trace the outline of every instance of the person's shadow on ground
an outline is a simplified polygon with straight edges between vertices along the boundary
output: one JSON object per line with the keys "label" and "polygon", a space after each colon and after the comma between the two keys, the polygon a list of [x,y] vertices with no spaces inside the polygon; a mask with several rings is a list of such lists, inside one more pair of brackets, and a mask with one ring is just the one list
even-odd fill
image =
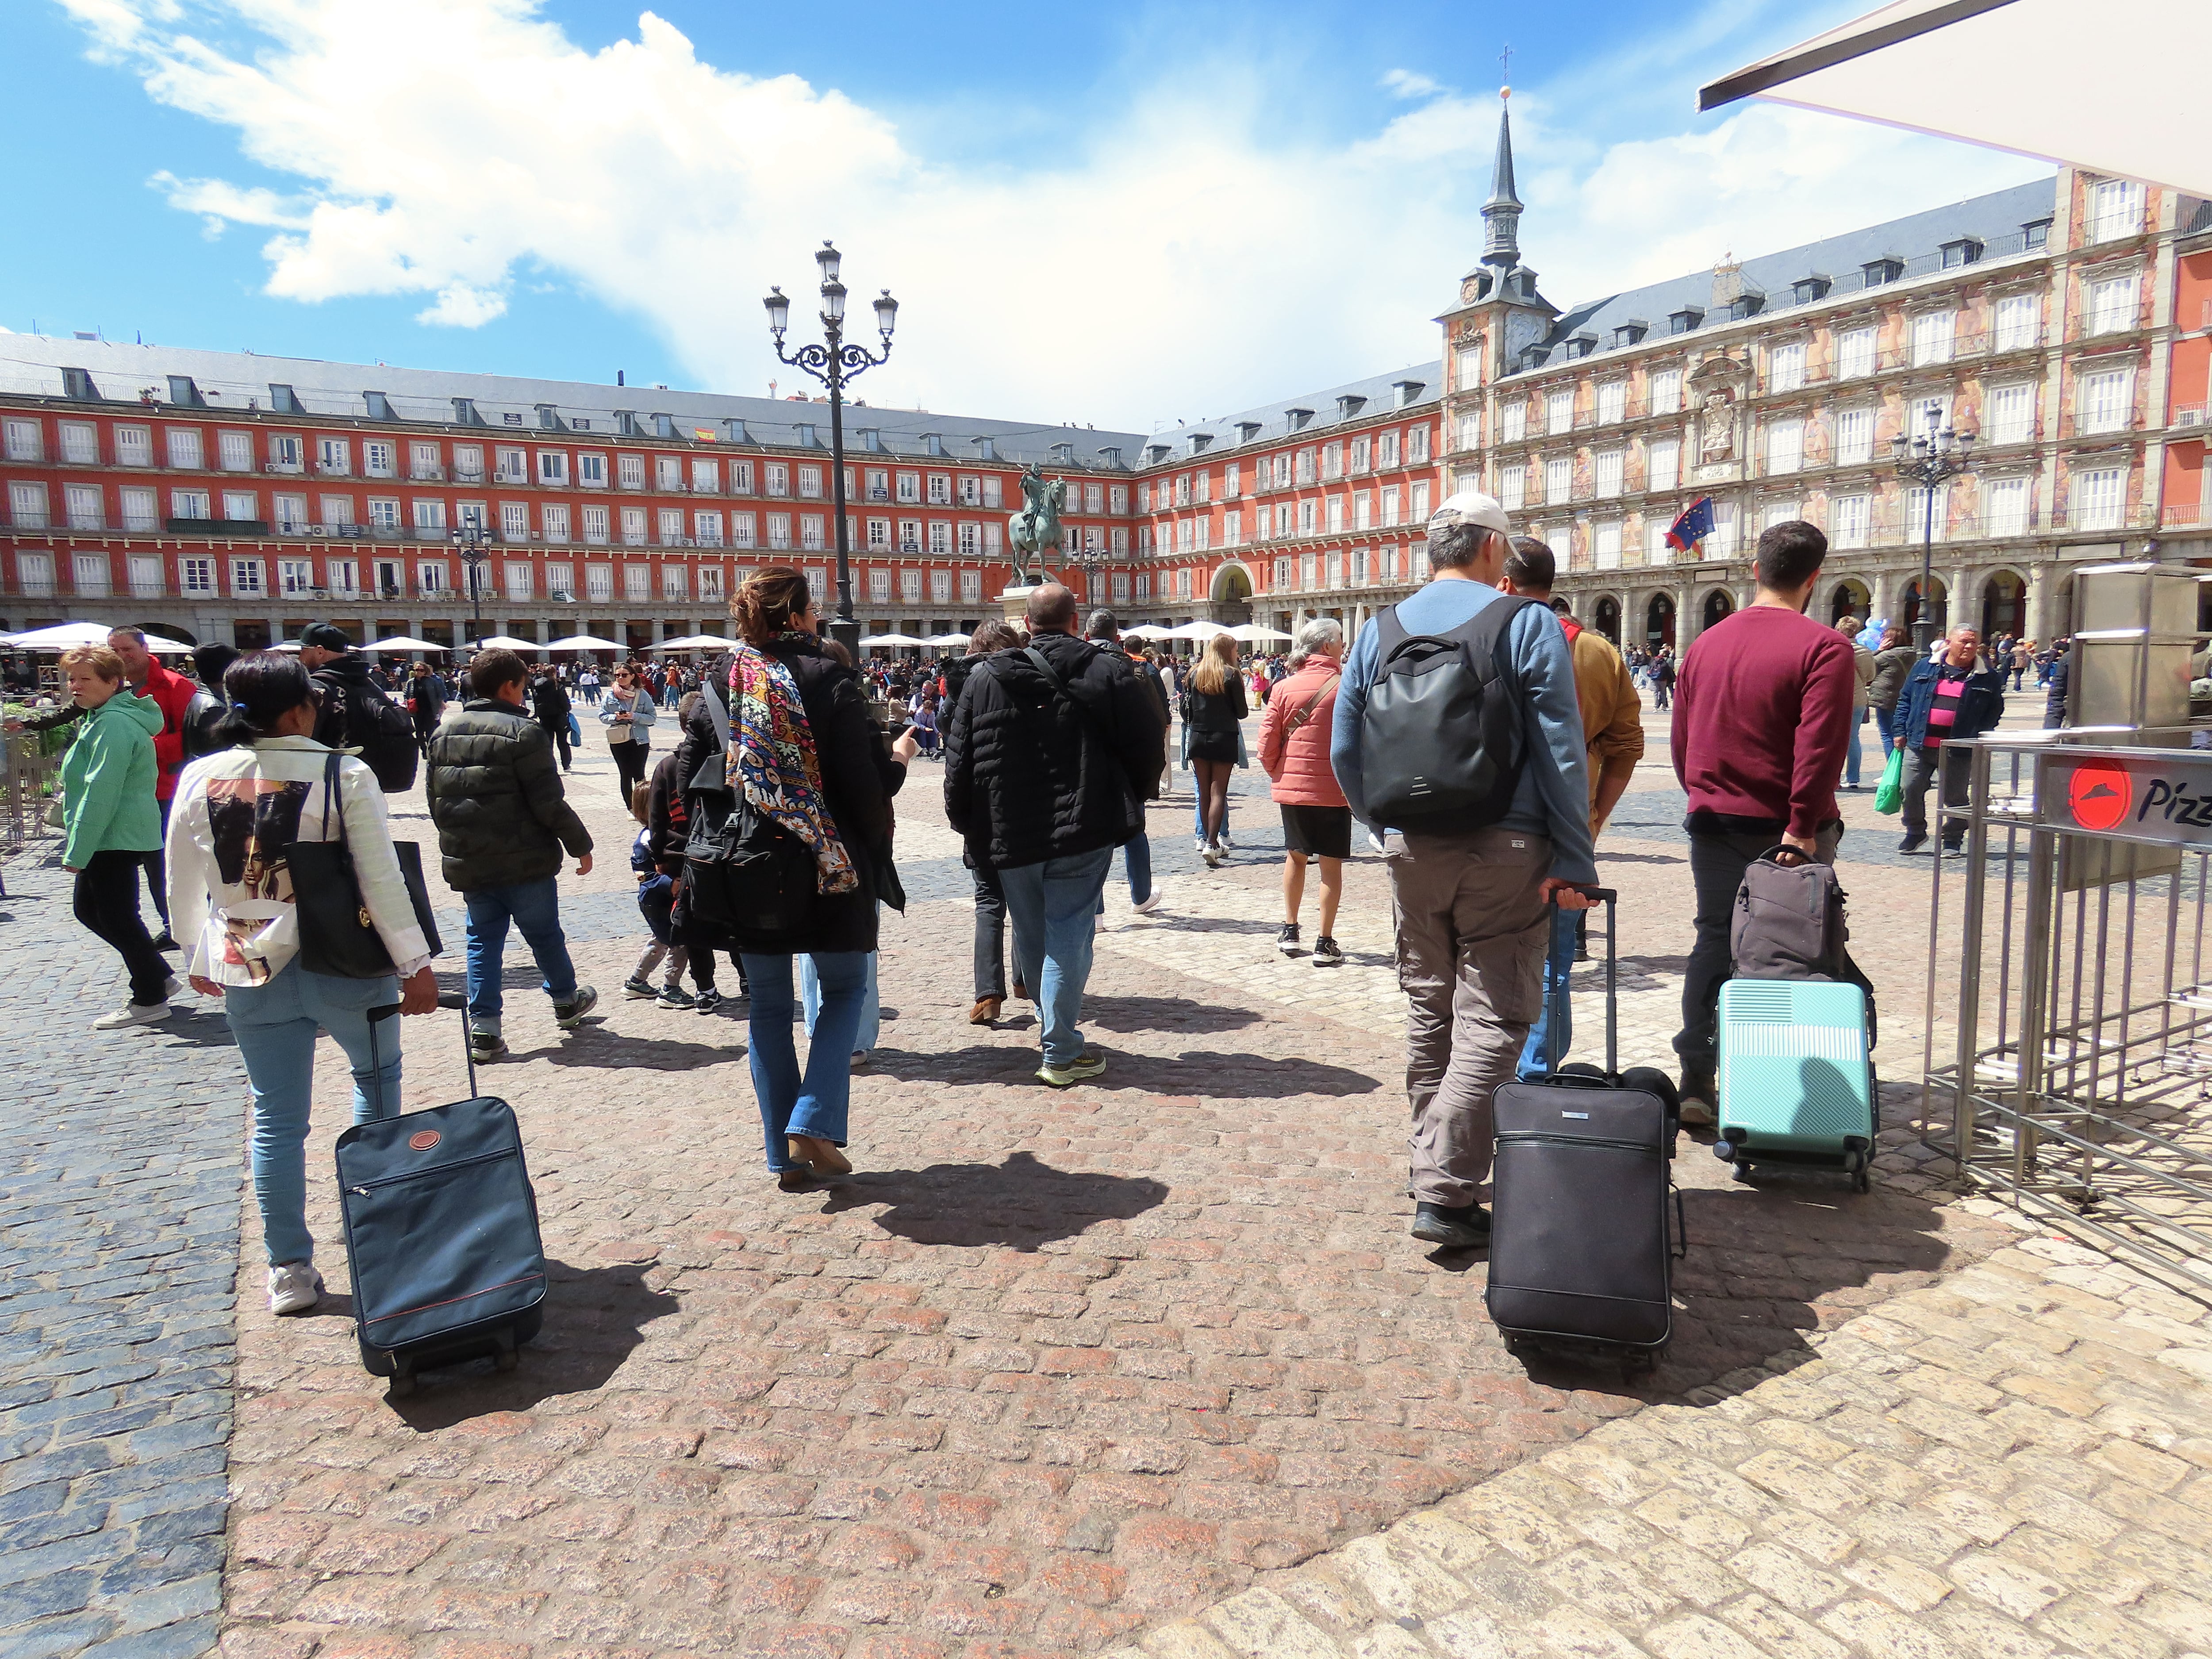
{"label": "person's shadow on ground", "polygon": [[922,1244],[969,1246],[1001,1245],[1031,1252],[1044,1243],[1076,1236],[1103,1218],[1133,1218],[1164,1202],[1170,1188],[1158,1180],[1054,1169],[1027,1151],[1016,1151],[1000,1166],[977,1163],[932,1165],[920,1170],[857,1173],[838,1178],[823,1212],[829,1214],[886,1206],[871,1219],[885,1231]]}

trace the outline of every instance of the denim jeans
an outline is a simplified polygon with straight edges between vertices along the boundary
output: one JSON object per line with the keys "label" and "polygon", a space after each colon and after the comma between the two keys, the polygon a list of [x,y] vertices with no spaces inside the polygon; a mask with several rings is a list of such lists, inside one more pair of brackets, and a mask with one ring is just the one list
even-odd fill
{"label": "denim jeans", "polygon": [[1854,714],[1850,729],[1843,782],[1856,788],[1860,781],[1862,762],[1861,724],[1865,719],[1864,710]]}
{"label": "denim jeans", "polygon": [[304,1218],[304,1144],[310,1125],[314,1059],[318,1032],[329,1032],[346,1054],[355,1079],[352,1121],[360,1123],[398,1115],[402,1043],[397,1018],[385,1019],[376,1036],[377,1066],[372,1067],[368,1010],[399,1002],[398,978],[357,980],[309,972],[295,959],[263,986],[226,988],[223,1010],[247,1073],[252,1103],[250,1164],[270,1265],[312,1261],[314,1245]]}
{"label": "denim jeans", "polygon": [[[878,977],[878,953],[871,952],[866,955],[866,971],[864,994],[854,1047],[855,1051],[872,1051],[878,1044],[880,1032],[880,1008]],[[811,1041],[816,1030],[822,1005],[821,978],[811,955],[802,958],[800,971],[800,993],[804,1025]]]}
{"label": "denim jeans", "polygon": [[538,881],[465,893],[466,913],[466,982],[468,1011],[472,1019],[497,1019],[504,1007],[501,981],[509,921],[519,929],[532,952],[544,980],[543,988],[556,1004],[572,1000],[578,988],[575,971],[560,926],[556,878],[549,876]]}
{"label": "denim jeans", "polygon": [[1881,738],[1884,765],[1886,769],[1889,753],[1894,747],[1893,712],[1876,707],[1873,710],[1875,723]]}
{"label": "denim jeans", "polygon": [[802,1078],[793,1034],[794,996],[791,956],[745,953],[741,957],[750,988],[749,1064],[763,1123],[768,1168],[777,1174],[792,1166],[785,1138],[795,1133],[843,1145],[847,1140],[851,1053],[855,1047],[867,979],[867,955],[860,952],[820,953],[808,957],[809,967],[818,978],[822,998]]}
{"label": "denim jeans", "polygon": [[1046,1065],[1070,1065],[1082,1054],[1082,1036],[1077,1023],[1091,963],[1096,906],[1112,864],[1112,848],[1101,849],[998,871],[1014,934],[1014,953],[1020,976],[1036,999],[1042,1024],[1042,1052]]}
{"label": "denim jeans", "polygon": [[1544,1000],[1518,1062],[1517,1075],[1522,1082],[1540,1079],[1563,1063],[1572,1044],[1572,1024],[1568,981],[1577,957],[1580,913],[1555,907],[1552,919],[1549,944],[1544,968]]}
{"label": "denim jeans", "polygon": [[[1121,848],[1132,905],[1141,904],[1150,896],[1152,890],[1152,862],[1148,836],[1141,831]],[[1095,913],[1103,915],[1103,884]]]}

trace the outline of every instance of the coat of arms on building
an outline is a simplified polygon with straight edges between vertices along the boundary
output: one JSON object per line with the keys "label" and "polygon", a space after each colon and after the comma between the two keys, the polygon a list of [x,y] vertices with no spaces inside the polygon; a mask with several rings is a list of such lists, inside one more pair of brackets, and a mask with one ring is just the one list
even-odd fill
{"label": "coat of arms on building", "polygon": [[1695,480],[1700,483],[1722,480],[1741,476],[1741,404],[1749,377],[1748,365],[1723,351],[1710,353],[1690,375],[1691,395],[1697,412],[1697,451]]}

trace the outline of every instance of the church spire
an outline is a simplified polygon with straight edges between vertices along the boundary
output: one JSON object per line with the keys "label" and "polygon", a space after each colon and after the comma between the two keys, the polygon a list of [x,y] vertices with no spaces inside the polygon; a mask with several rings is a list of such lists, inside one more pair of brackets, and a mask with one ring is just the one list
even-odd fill
{"label": "church spire", "polygon": [[1509,112],[1505,104],[1510,96],[1510,88],[1500,88],[1501,112],[1492,195],[1480,211],[1486,222],[1483,263],[1510,270],[1520,262],[1517,239],[1518,221],[1523,206],[1516,191]]}

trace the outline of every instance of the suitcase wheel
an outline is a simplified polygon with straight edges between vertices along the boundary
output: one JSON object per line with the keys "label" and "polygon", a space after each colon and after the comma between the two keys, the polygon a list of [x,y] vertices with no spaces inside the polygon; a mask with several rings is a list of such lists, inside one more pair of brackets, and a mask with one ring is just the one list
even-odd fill
{"label": "suitcase wheel", "polygon": [[1735,1181],[1741,1182],[1749,1182],[1753,1172],[1753,1165],[1748,1159],[1738,1159],[1732,1162],[1732,1175]]}
{"label": "suitcase wheel", "polygon": [[1735,1143],[1724,1137],[1715,1141],[1711,1148],[1714,1156],[1723,1162],[1734,1162],[1737,1156],[1737,1148]]}
{"label": "suitcase wheel", "polygon": [[501,1372],[509,1372],[517,1369],[520,1357],[511,1346],[501,1350],[495,1358],[495,1369]]}

